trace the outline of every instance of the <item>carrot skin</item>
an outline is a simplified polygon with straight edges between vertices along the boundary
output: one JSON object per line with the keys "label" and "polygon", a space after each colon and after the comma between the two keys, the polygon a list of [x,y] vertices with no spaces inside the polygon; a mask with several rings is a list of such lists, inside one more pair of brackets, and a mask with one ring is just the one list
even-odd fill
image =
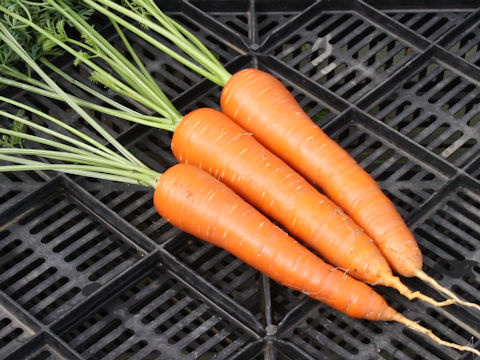
{"label": "carrot skin", "polygon": [[262,212],[282,224],[295,238],[304,242],[320,253],[329,264],[340,268],[357,279],[373,284],[391,285],[388,280],[393,278],[389,265],[377,247],[364,231],[332,202],[280,159],[269,151],[248,133],[221,112],[203,107],[187,114],[177,127],[172,139],[172,150],[178,161],[196,165],[213,175]]}
{"label": "carrot skin", "polygon": [[323,302],[352,317],[388,321],[397,317],[398,313],[386,303],[384,299],[367,285],[328,265],[275,225],[228,187],[196,166],[184,164],[177,164],[166,171],[158,181],[154,196],[154,205],[159,214],[175,226],[188,233],[224,249],[273,279],[295,290],[301,291],[313,298]]}
{"label": "carrot skin", "polygon": [[422,254],[414,237],[390,200],[383,193],[372,177],[344,150],[324,133],[309,117],[282,83],[270,74],[256,69],[245,69],[233,75],[222,91],[221,102],[222,111],[248,132],[253,133],[256,139],[313,183],[323,189],[327,195],[359,224],[373,239],[394,270],[401,275],[409,277],[415,276],[422,267]]}

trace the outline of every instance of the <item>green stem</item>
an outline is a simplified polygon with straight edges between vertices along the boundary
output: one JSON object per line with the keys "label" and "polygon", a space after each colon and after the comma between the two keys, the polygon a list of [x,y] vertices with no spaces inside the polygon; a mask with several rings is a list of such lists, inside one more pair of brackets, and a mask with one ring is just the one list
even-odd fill
{"label": "green stem", "polygon": [[77,51],[43,29],[34,23],[19,15],[9,10],[4,7],[0,6],[0,10],[19,21],[22,22],[31,27],[44,36],[53,42],[58,46],[75,57],[80,61],[84,63],[88,66],[95,72],[99,74],[103,80],[102,83],[104,84],[108,83],[111,88],[123,95],[141,103],[149,103],[146,105],[156,110],[156,105],[150,102],[118,79],[92,61],[81,52]]}
{"label": "green stem", "polygon": [[26,120],[4,111],[2,111],[2,115],[15,121],[18,121],[63,140],[64,140],[93,152],[100,154],[106,158],[127,163],[129,161],[119,156],[115,153],[111,154],[111,150],[90,137],[57,119],[41,111],[27,105],[5,97],[0,96],[0,100],[8,103],[35,114],[63,128],[81,139],[86,141],[93,146],[90,146],[57,132],[34,123],[30,123]]}
{"label": "green stem", "polygon": [[1,72],[5,75],[25,82],[43,89],[51,89],[48,85],[41,81],[35,79],[11,67],[1,66]]}
{"label": "green stem", "polygon": [[212,61],[219,66],[223,68],[223,66],[220,62],[200,40],[188,30],[173,19],[169,17],[160,10],[156,3],[152,0],[137,0],[136,2],[142,4],[149,12],[153,16],[165,27],[170,31],[176,35],[177,37],[185,39],[185,36],[203,53]]}
{"label": "green stem", "polygon": [[147,70],[142,62],[133,49],[130,43],[126,37],[124,33],[115,21],[111,21],[116,31],[126,48],[130,55],[133,59],[137,66],[140,70],[134,69],[138,72],[139,70],[142,74],[142,76],[146,82],[148,87],[147,92],[149,88],[153,93],[160,93],[162,96],[162,101],[165,101],[166,97],[156,83],[149,72]]}
{"label": "green stem", "polygon": [[[148,184],[159,179],[153,177],[137,173],[130,171],[111,168],[107,168],[100,166],[85,165],[73,164],[53,164],[37,165],[33,165],[34,161],[13,156],[0,154],[0,160],[2,160],[14,163],[27,165],[32,164],[32,167],[35,166],[34,170],[55,170],[55,165],[59,166],[60,165],[62,169],[83,170],[100,173],[122,176],[123,177],[137,180],[138,183],[144,183]],[[38,167],[43,166],[43,169]],[[47,165],[54,165],[50,167]],[[44,164],[39,162],[35,163]],[[56,170],[59,171],[64,171],[62,170]]]}
{"label": "green stem", "polygon": [[231,76],[224,68],[217,65],[204,56],[202,56],[200,51],[187,42],[182,42],[182,40],[167,31],[157,24],[113,2],[106,0],[96,0],[96,1],[112,8],[155,31],[164,37],[168,39],[209,70],[207,70],[197,65],[183,56],[180,55],[127,21],[100,5],[91,0],[82,0],[87,4],[108,17],[114,20],[126,28],[168,55],[197,73],[202,76],[223,87]]}
{"label": "green stem", "polygon": [[[140,161],[117,141],[79,106],[73,102],[67,94],[51,79],[25,51],[18,43],[4,26],[3,24],[0,24],[0,29],[1,31],[0,36],[5,43],[9,46],[33,69],[41,76],[43,80],[57,92],[67,104],[71,107],[81,116],[99,133],[127,158],[133,162],[145,167]],[[118,155],[111,151],[112,154]]]}
{"label": "green stem", "polygon": [[127,170],[150,176],[157,179],[161,174],[152,170],[143,168],[131,163],[127,164],[124,164],[105,159],[99,156],[88,154],[87,156],[68,152],[47,150],[31,149],[5,148],[4,149],[0,148],[0,154],[6,155],[10,154],[17,155],[31,155],[58,160],[72,162],[80,164],[103,167],[106,169],[112,169],[114,168],[122,170]]}
{"label": "green stem", "polygon": [[106,96],[77,80],[63,71],[45,58],[41,57],[40,61],[49,68],[56,73],[61,76],[72,84],[84,91],[92,95],[102,101],[110,105],[119,110],[136,114],[140,115],[140,113],[121,104]]}
{"label": "green stem", "polygon": [[48,3],[52,5],[56,10],[72,23],[79,32],[85,35],[93,40],[97,51],[92,48],[90,52],[99,54],[101,58],[106,60],[108,58],[119,66],[120,72],[125,75],[121,77],[130,79],[131,84],[134,84],[140,88],[144,88],[145,84],[140,80],[141,78],[135,68],[130,62],[126,61],[122,54],[103,37],[98,34],[90,25],[68,7],[67,7],[59,0],[48,0]]}
{"label": "green stem", "polygon": [[146,78],[153,80],[150,73],[149,72],[134,50],[124,33],[121,29],[117,22],[111,20],[111,22],[129,53]]}
{"label": "green stem", "polygon": [[35,142],[41,144],[60,149],[79,154],[86,156],[90,155],[90,153],[69,145],[64,144],[57,141],[51,140],[34,135],[26,134],[22,132],[1,128],[0,129],[0,134],[3,134]]}
{"label": "green stem", "polygon": [[164,103],[165,108],[171,111],[172,115],[176,118],[181,115],[175,108],[169,99],[159,87],[143,63],[137,55],[124,33],[119,26],[118,23],[113,20],[111,20],[112,23],[120,37],[122,41],[137,65],[140,69],[144,75],[144,76],[151,85],[152,90],[157,90],[157,94],[160,98],[162,103]]}
{"label": "green stem", "polygon": [[49,0],[49,2],[54,7],[82,33],[94,41],[97,52],[91,50],[108,63],[111,68],[134,89],[145,98],[149,100],[149,106],[168,118],[172,119],[172,122],[178,121],[181,116],[166,97],[156,83],[150,78],[145,76],[113,46],[80,16],[71,10],[71,8],[65,6],[61,0]]}
{"label": "green stem", "polygon": [[[0,166],[0,172],[30,171],[41,170],[49,170],[81,176],[120,182],[138,185],[150,186],[156,188],[158,179],[145,178],[141,180],[135,179],[129,176],[119,176],[112,174],[99,172],[91,169],[93,167],[89,167],[82,165],[49,164],[45,164],[38,162],[38,165],[31,164],[19,165],[10,165]],[[1,154],[0,159],[1,161]]]}
{"label": "green stem", "polygon": [[[173,132],[176,125],[172,125],[169,119],[148,115],[126,112],[115,109],[113,109],[87,101],[71,95],[72,101],[76,102],[80,106],[105,114],[117,117],[129,121],[141,124],[147,126],[165,130]],[[52,91],[46,90],[20,82],[0,77],[0,83],[3,84],[16,87],[36,94],[58,100],[62,100],[58,94]]]}
{"label": "green stem", "polygon": [[93,47],[88,45],[81,41],[76,40],[71,38],[68,38],[68,41],[70,44],[78,46],[80,49],[87,50],[85,51],[91,53],[95,54],[96,53],[96,49]]}

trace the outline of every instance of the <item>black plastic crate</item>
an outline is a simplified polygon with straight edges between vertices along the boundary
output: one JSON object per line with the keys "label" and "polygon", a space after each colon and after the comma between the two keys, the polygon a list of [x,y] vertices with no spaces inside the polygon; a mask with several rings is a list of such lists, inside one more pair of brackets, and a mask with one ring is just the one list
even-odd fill
{"label": "black plastic crate", "polygon": [[[159,217],[152,205],[152,191],[140,186],[112,183],[39,171],[34,173],[0,174],[0,358],[9,360],[106,359],[280,359],[469,359],[473,357],[442,347],[398,324],[355,320],[274,282],[226,252],[178,230]],[[231,72],[251,65],[272,72],[284,82],[311,117],[371,173],[395,204],[415,234],[424,254],[424,270],[467,300],[480,302],[480,65],[479,54],[480,4],[475,1],[340,1],[194,0],[190,1],[158,2],[167,12],[189,28],[218,55]],[[203,106],[218,107],[220,89],[137,39],[133,46],[177,107],[184,112]],[[417,301],[412,303],[388,288],[376,288],[390,304],[410,318],[419,321],[447,340],[480,348],[480,313],[458,306],[437,309]],[[161,172],[176,162],[169,149],[171,134],[94,114],[124,145],[148,165]],[[62,104],[16,91],[16,98],[54,113],[86,132],[92,130]],[[57,61],[70,74],[86,82],[83,67],[71,67],[60,57]],[[436,296],[431,288],[414,279],[403,279],[412,288]],[[109,27],[103,30],[113,43],[122,46]],[[107,95],[126,101],[106,90]]]}

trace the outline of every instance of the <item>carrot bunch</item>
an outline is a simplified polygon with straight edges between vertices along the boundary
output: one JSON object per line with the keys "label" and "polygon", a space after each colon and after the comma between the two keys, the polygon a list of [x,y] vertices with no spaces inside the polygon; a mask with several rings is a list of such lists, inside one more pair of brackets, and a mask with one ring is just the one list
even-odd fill
{"label": "carrot bunch", "polygon": [[[164,117],[158,119],[161,128],[174,131],[171,148],[180,164],[173,166],[161,176],[137,161],[120,146],[115,147],[139,167],[131,168],[131,164],[111,165],[105,169],[98,166],[105,160],[89,158],[89,163],[80,166],[95,166],[91,168],[78,168],[76,173],[88,176],[94,171],[101,177],[119,181],[133,181],[155,187],[154,203],[159,214],[183,230],[223,248],[284,285],[307,294],[351,316],[373,320],[398,321],[444,345],[473,352],[477,350],[442,341],[431,332],[398,313],[364,282],[392,286],[410,299],[419,298],[438,306],[451,304],[453,300],[438,302],[424,295],[412,292],[393,275],[382,248],[377,247],[367,233],[334,202],[320,193],[305,179],[274,154],[278,149],[269,150],[261,144],[260,129],[248,128],[248,123],[255,122],[255,111],[244,116],[247,120],[246,126],[235,125],[245,106],[231,92],[235,87],[237,76],[230,77],[211,56],[209,60],[219,72],[214,79],[228,82],[221,99],[224,113],[211,109],[199,109],[184,116],[171,104],[135,55],[118,24],[125,20],[110,14],[115,27],[135,63],[131,63],[86,23],[58,2],[50,1],[80,31],[88,32],[88,49],[93,55],[75,50],[29,20],[2,8],[4,13],[32,27],[92,68],[96,80],[146,106],[155,106]],[[30,82],[30,89],[47,96],[64,100],[77,110],[79,106],[102,109],[95,105],[61,92],[43,74],[44,84]],[[283,136],[298,139],[293,150],[302,154],[302,143],[314,140],[302,137],[307,131],[294,132],[304,124],[289,126],[284,120],[295,113],[289,112],[278,123],[264,120],[264,131],[276,134],[275,128],[283,127]],[[324,262],[268,220],[255,207],[279,222],[293,235],[319,252],[331,265]],[[104,108],[106,113],[118,112],[133,121],[156,122],[155,117],[145,118],[110,101],[114,109]],[[283,93],[272,85],[253,90],[262,94],[271,91],[270,96],[300,113],[292,104],[288,96],[276,97],[272,93]],[[168,22],[172,35],[170,40],[193,38],[170,19],[161,17]],[[108,72],[90,59],[99,55],[111,68]],[[54,159],[82,161],[77,157],[61,157],[57,154],[42,153]],[[281,147],[284,152],[292,151],[292,146],[284,141]],[[248,84],[261,83],[250,77],[252,70],[245,77]],[[204,54],[208,57],[208,50],[201,48],[196,61]],[[237,105],[231,115],[228,108],[232,103]],[[69,77],[59,70],[48,66],[65,78]],[[345,152],[337,160],[349,159]],[[26,166],[41,166],[30,162]],[[110,71],[116,72],[117,77],[112,77]],[[90,46],[96,40],[98,46]]]}
{"label": "carrot bunch", "polygon": [[[420,249],[413,235],[391,202],[371,176],[361,168],[351,156],[323,132],[308,116],[282,83],[270,74],[256,69],[245,69],[233,75],[229,73],[195,36],[177,22],[167,16],[150,0],[136,0],[135,7],[127,8],[111,0],[82,0],[88,5],[164,52],[165,44],[128,21],[132,20],[141,24],[177,47],[184,56],[176,52],[173,57],[192,70],[223,87],[220,101],[222,112],[274,154],[289,165],[312,183],[317,186],[360,227],[356,231],[364,230],[368,237],[373,240],[390,267],[401,276],[409,277],[416,276],[446,295],[459,304],[480,309],[480,305],[462,300],[451,291],[441,286],[422,270],[423,263]],[[393,286],[407,296],[412,297],[389,275],[380,275],[378,282],[362,279],[373,284]],[[302,237],[294,233],[301,240],[312,246],[310,236]],[[344,267],[353,274],[358,269],[354,265]],[[293,233],[287,225],[283,224],[289,231]],[[448,300],[441,305],[452,303]],[[421,296],[416,292],[415,297]]]}

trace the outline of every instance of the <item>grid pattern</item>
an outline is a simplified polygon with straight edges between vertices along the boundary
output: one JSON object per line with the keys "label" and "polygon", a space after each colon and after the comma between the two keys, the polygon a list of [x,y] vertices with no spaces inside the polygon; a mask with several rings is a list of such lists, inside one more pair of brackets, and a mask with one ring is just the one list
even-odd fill
{"label": "grid pattern", "polygon": [[[459,359],[464,354],[439,346],[397,324],[355,320],[272,281],[227,252],[184,233],[159,217],[152,205],[152,191],[140,186],[113,183],[42,172],[0,174],[0,357],[9,360],[23,358],[31,360],[89,359],[257,359],[276,360],[299,359]],[[345,1],[197,1],[159,2],[166,11],[200,38],[232,72],[251,65],[273,73],[285,84],[308,114],[377,180],[414,232],[424,255],[424,271],[465,299],[478,302],[480,295],[480,112],[479,10],[467,1],[443,3],[440,10],[433,1],[423,9],[411,2]],[[220,89],[155,50],[150,44],[130,37],[136,51],[167,95],[183,113],[205,106],[219,108]],[[480,347],[480,317],[475,311],[455,306],[437,309],[420,302],[411,302],[388,288],[375,288],[394,308],[450,341]],[[96,118],[138,158],[160,173],[176,162],[170,150],[171,134],[93,113]],[[96,138],[94,131],[60,103],[18,91],[16,98],[57,116]],[[87,81],[86,69],[71,66],[61,57],[55,62],[80,81]],[[414,279],[403,279],[410,288],[438,297],[431,288]],[[113,44],[121,48],[121,42],[108,27],[103,30]],[[96,89],[121,102],[128,101],[100,87]],[[70,86],[57,79],[67,90]]]}

